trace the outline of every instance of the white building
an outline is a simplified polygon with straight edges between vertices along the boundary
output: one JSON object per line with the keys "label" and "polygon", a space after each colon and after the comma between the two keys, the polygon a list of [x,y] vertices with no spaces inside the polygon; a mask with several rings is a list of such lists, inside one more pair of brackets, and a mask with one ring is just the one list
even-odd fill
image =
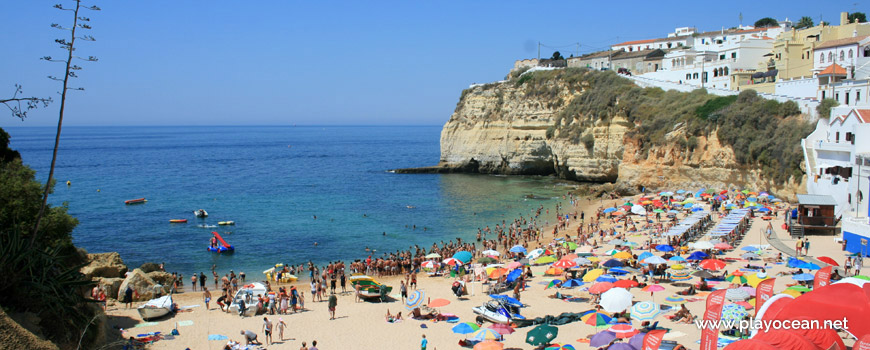
{"label": "white building", "polygon": [[854,109],[841,107],[833,109],[830,118],[823,118],[818,121],[816,129],[801,142],[805,157],[805,164],[807,171],[807,193],[812,194],[831,195],[837,203],[834,214],[841,218],[843,239],[847,241],[847,250],[851,252],[861,252],[866,255],[870,250],[868,243],[870,239],[870,222],[868,218],[868,201],[864,198],[870,191],[870,109]]}
{"label": "white building", "polygon": [[[867,64],[870,63],[870,36],[854,36],[854,37],[823,42],[814,48],[814,63],[813,72],[817,74],[823,71],[831,65],[836,64],[845,69],[847,79],[860,79],[867,78]],[[859,78],[855,76],[856,70],[860,70],[864,76]]]}

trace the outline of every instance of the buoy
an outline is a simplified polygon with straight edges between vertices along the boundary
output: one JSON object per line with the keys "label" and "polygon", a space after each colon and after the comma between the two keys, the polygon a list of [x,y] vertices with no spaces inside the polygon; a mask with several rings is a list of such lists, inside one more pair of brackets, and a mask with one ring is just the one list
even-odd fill
{"label": "buoy", "polygon": [[67,186],[71,186],[71,182],[69,179],[66,183]]}

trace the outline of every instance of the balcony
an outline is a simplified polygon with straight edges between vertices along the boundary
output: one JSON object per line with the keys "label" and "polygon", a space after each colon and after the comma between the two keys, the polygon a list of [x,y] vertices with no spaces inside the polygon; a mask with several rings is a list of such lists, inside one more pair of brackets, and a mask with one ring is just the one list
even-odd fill
{"label": "balcony", "polygon": [[851,152],[854,146],[849,142],[836,142],[820,141],[815,145],[817,150],[828,151],[832,151]]}

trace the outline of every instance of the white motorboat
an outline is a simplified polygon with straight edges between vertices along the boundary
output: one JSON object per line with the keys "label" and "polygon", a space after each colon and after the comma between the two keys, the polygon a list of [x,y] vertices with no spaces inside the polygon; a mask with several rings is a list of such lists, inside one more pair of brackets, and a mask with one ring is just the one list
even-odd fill
{"label": "white motorboat", "polygon": [[167,295],[159,298],[153,299],[138,307],[138,311],[144,320],[158,318],[166,315],[175,310],[171,295]]}
{"label": "white motorboat", "polygon": [[203,209],[199,209],[194,211],[195,216],[200,218],[204,218],[208,216],[208,212]]}
{"label": "white motorboat", "polygon": [[483,305],[471,308],[474,313],[483,317],[493,323],[508,324],[515,319],[525,319],[517,313],[512,313],[510,309],[513,308],[498,300],[490,300]]}
{"label": "white motorboat", "polygon": [[[249,284],[242,286],[235,295],[230,306],[230,310],[235,313],[245,316],[255,316],[257,312],[258,296],[265,296],[267,292],[265,284],[258,282],[254,282]],[[245,309],[240,313],[242,307]]]}

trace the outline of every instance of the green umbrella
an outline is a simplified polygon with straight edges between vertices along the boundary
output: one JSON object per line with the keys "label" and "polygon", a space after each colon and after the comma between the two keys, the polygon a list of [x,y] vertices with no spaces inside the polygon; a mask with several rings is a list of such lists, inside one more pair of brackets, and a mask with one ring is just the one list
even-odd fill
{"label": "green umbrella", "polygon": [[857,275],[859,276],[853,276],[856,278],[870,281],[870,277],[862,275]]}
{"label": "green umbrella", "polygon": [[661,209],[656,209],[654,210],[653,211],[653,212],[658,213],[664,213],[665,211]]}
{"label": "green umbrella", "polygon": [[497,260],[493,258],[489,257],[482,257],[477,260],[478,263],[488,264],[497,262]]}
{"label": "green umbrella", "polygon": [[624,206],[629,206],[629,207],[633,206],[633,203],[629,202],[627,202],[622,205]]}
{"label": "green umbrella", "polygon": [[563,242],[562,245],[563,247],[567,247],[569,249],[574,250],[578,247],[576,243],[572,242]]}
{"label": "green umbrella", "polygon": [[546,264],[551,263],[556,261],[556,258],[552,256],[543,256],[534,261],[535,264]]}
{"label": "green umbrella", "polygon": [[787,288],[787,289],[802,292],[808,292],[812,290],[812,289],[809,288],[804,286],[792,286]]}
{"label": "green umbrella", "polygon": [[550,343],[558,334],[558,328],[547,324],[541,324],[533,329],[527,333],[526,343],[537,346],[537,345],[546,344]]}

